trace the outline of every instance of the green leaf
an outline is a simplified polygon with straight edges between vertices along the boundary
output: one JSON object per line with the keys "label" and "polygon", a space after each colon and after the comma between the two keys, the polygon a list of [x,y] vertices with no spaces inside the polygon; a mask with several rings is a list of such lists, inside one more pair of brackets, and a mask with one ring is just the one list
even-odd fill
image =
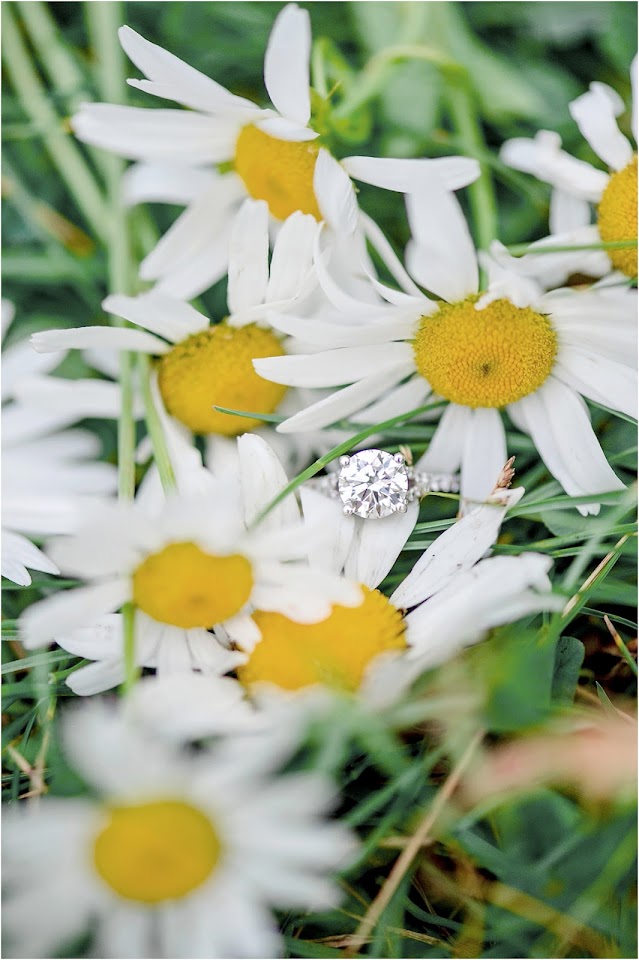
{"label": "green leaf", "polygon": [[555,657],[554,646],[547,644],[539,645],[538,632],[524,627],[509,627],[496,631],[491,641],[476,649],[479,654],[479,671],[485,692],[485,722],[488,729],[495,732],[505,732],[528,728],[541,722],[549,714]]}
{"label": "green leaf", "polygon": [[551,693],[551,697],[554,702],[565,703],[572,703],[585,653],[583,643],[575,637],[561,636],[555,649],[555,657]]}

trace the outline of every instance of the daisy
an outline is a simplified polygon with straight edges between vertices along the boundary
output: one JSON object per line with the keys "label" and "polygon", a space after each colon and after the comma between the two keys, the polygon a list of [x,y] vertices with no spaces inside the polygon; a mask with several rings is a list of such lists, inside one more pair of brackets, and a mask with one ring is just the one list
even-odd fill
{"label": "daisy", "polygon": [[[635,327],[635,293],[624,288],[560,289],[544,292],[536,282],[508,270],[493,257],[485,257],[489,289],[480,294],[477,255],[457,199],[433,180],[406,199],[413,235],[407,251],[407,265],[413,277],[441,301],[393,290],[373,281],[388,303],[376,310],[337,289],[319,256],[316,263],[321,284],[342,314],[341,324],[317,323],[313,328],[305,318],[270,316],[271,322],[293,338],[285,356],[254,361],[257,373],[276,382],[308,388],[343,387],[277,426],[280,432],[315,430],[344,418],[374,423],[416,408],[431,396],[449,401],[429,448],[415,468],[435,472],[453,472],[461,465],[461,494],[466,500],[484,501],[507,455],[505,432],[500,411],[505,410],[517,427],[530,434],[548,469],[570,495],[579,496],[615,491],[624,487],[610,467],[592,429],[584,397],[631,416],[636,416]],[[578,506],[582,513],[597,513],[596,503]],[[315,352],[304,353],[304,344],[312,342]]]}
{"label": "daisy", "polygon": [[[589,91],[570,103],[570,111],[582,134],[594,152],[609,169],[608,173],[573,157],[561,149],[561,137],[554,132],[540,131],[534,139],[518,138],[507,141],[502,147],[500,157],[507,165],[531,174],[552,185],[551,210],[551,231],[559,234],[553,242],[571,244],[637,240],[637,155],[631,144],[618,128],[616,118],[625,113],[625,105],[617,93],[606,84],[592,82]],[[601,260],[628,277],[637,276],[637,247],[596,252],[597,260],[593,261],[593,252],[583,251],[581,263],[576,253],[562,255],[575,270],[584,270],[595,276],[602,275]],[[636,106],[633,102],[632,129],[635,142],[637,138]],[[634,95],[636,82],[637,58],[630,69]],[[597,225],[590,226],[591,204],[595,204]],[[567,234],[560,229],[569,225],[573,228]]]}
{"label": "daisy", "polygon": [[319,684],[342,691],[360,692],[367,701],[379,702],[390,675],[395,696],[401,677],[403,690],[417,675],[457,655],[464,647],[482,639],[490,628],[557,605],[547,574],[552,561],[538,554],[481,559],[495,542],[506,511],[524,494],[522,488],[511,491],[499,490],[483,505],[474,509],[435,540],[388,599],[378,588],[399,553],[401,539],[396,532],[391,546],[384,537],[394,518],[365,523],[353,538],[351,518],[344,516],[339,505],[311,489],[303,492],[305,518],[332,530],[333,536],[311,551],[311,566],[325,572],[342,572],[360,583],[365,598],[359,606],[348,608],[336,604],[328,618],[315,624],[298,624],[280,614],[259,610],[252,615],[262,635],[245,662],[236,668],[238,679],[250,691],[258,691],[265,685],[287,691],[303,690]]}
{"label": "daisy", "polygon": [[260,633],[250,614],[256,608],[279,612],[303,623],[325,618],[333,603],[356,604],[362,600],[358,586],[336,575],[313,571],[297,560],[305,558],[309,545],[327,534],[301,522],[294,500],[287,500],[256,528],[248,529],[262,508],[286,483],[286,475],[270,448],[260,437],[242,437],[239,474],[216,480],[200,465],[190,469],[191,491],[156,500],[145,488],[133,503],[103,503],[77,534],[52,544],[50,554],[62,572],[85,579],[87,585],[52,596],[28,608],[20,620],[21,635],[28,648],[54,641],[71,653],[96,661],[73,673],[68,683],[76,693],[96,693],[121,683],[125,672],[123,622],[116,611],[129,602],[135,607],[135,653],[138,666],[154,668],[161,674],[181,673],[192,669],[223,674],[246,658],[228,646],[232,643],[255,643]]}
{"label": "daisy", "polygon": [[480,174],[477,162],[469,158],[407,159],[348,157],[338,162],[323,144],[320,132],[313,127],[309,78],[311,35],[309,13],[291,2],[276,17],[265,54],[264,81],[273,106],[263,109],[247,99],[236,96],[165,50],[146,40],[128,27],[120,28],[121,46],[146,78],[128,83],[145,92],[191,109],[187,111],[167,109],[156,110],[107,104],[84,104],[71,123],[80,140],[143,163],[128,181],[127,198],[188,203],[188,207],[142,263],[140,274],[145,280],[156,281],[162,291],[188,300],[220,279],[226,271],[229,235],[239,203],[247,195],[267,202],[273,222],[281,222],[297,210],[328,223],[340,233],[369,232],[368,219],[360,217],[350,177],[402,193],[412,189],[434,169],[452,190],[467,185]]}
{"label": "daisy", "polygon": [[47,331],[35,334],[30,342],[38,353],[71,348],[135,350],[156,357],[157,387],[164,409],[192,433],[232,438],[260,424],[259,420],[217,412],[214,406],[269,414],[292,402],[285,387],[268,382],[254,372],[252,359],[284,353],[280,334],[271,329],[265,319],[270,308],[285,311],[312,293],[316,281],[312,261],[312,248],[317,225],[313,217],[295,212],[282,226],[275,243],[269,267],[268,208],[264,201],[245,200],[236,220],[231,241],[228,284],[229,316],[216,325],[191,306],[153,290],[135,297],[111,295],[102,303],[105,310],[143,328],[89,327]]}
{"label": "daisy", "polygon": [[[58,572],[56,564],[31,542],[31,538],[71,532],[77,526],[80,505],[93,497],[114,492],[117,482],[116,468],[97,460],[101,450],[100,440],[89,431],[61,429],[83,417],[102,413],[119,403],[119,390],[114,384],[100,384],[93,391],[90,381],[73,381],[72,396],[69,381],[44,375],[60,363],[60,356],[37,356],[27,341],[15,341],[3,350],[2,363],[2,413],[2,575],[16,584],[27,587],[31,582],[30,569],[54,574]],[[2,301],[3,337],[13,319],[13,304]],[[42,403],[41,389],[44,385],[48,402]]]}
{"label": "daisy", "polygon": [[276,957],[283,951],[273,909],[324,910],[339,903],[339,890],[331,875],[348,864],[356,851],[354,839],[344,825],[326,818],[334,804],[334,790],[326,779],[315,774],[276,775],[281,747],[262,736],[252,749],[247,737],[225,741],[216,748],[189,753],[141,730],[113,705],[95,702],[68,712],[62,730],[68,761],[92,789],[91,796],[47,798],[37,806],[7,812],[3,826],[4,936],[21,957],[54,956],[74,939],[92,932],[95,956],[122,958],[175,958]]}

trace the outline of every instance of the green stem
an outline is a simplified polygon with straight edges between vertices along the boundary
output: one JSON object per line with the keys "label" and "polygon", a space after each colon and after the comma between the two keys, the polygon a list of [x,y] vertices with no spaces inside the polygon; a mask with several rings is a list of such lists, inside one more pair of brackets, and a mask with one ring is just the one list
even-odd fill
{"label": "green stem", "polygon": [[410,420],[426,412],[446,406],[447,401],[441,400],[417,408],[383,422],[367,427],[348,439],[339,444],[317,460],[288,483],[284,489],[262,510],[253,523],[253,527],[258,525],[276,506],[297,489],[300,485],[308,480],[339,456],[346,453],[359,443],[371,436],[394,426],[399,423]]}
{"label": "green stem", "polygon": [[[485,143],[478,116],[476,99],[465,78],[461,83],[451,83],[447,91],[450,114],[460,143],[466,152],[480,156],[486,149]],[[492,176],[486,163],[480,162],[481,173],[479,178],[468,187],[469,200],[475,228],[477,247],[482,250],[488,250],[491,243],[498,235],[497,207]]]}
{"label": "green stem", "polygon": [[125,694],[129,693],[135,685],[140,672],[136,662],[135,627],[135,607],[133,603],[128,602],[123,605],[122,610],[123,630],[125,678],[122,687],[122,692]]}
{"label": "green stem", "polygon": [[8,75],[23,109],[34,125],[41,133],[45,146],[75,202],[96,235],[105,240],[108,229],[109,212],[98,186],[81,153],[64,128],[36,71],[17,24],[11,4],[2,4],[3,56]]}
{"label": "green stem", "polygon": [[174,472],[167,446],[161,421],[155,405],[151,387],[151,373],[150,360],[148,356],[140,354],[138,360],[145,413],[145,417],[148,433],[151,440],[153,455],[164,491],[168,492],[175,489],[176,483]]}
{"label": "green stem", "polygon": [[[99,87],[104,100],[114,103],[122,103],[127,99],[123,56],[116,32],[124,19],[123,5],[117,0],[108,3],[87,3],[86,10],[93,48],[96,52]],[[130,242],[126,212],[121,197],[121,181],[125,163],[118,157],[107,154],[103,162],[112,215],[107,239],[109,270],[109,288],[112,293],[128,293],[131,288],[131,269]],[[119,495],[121,500],[132,500],[135,495],[135,453],[136,437],[133,401],[134,354],[124,351],[120,356],[120,376],[121,406],[118,427],[118,451]],[[122,609],[123,623],[125,675],[123,691],[128,692],[134,685],[137,678],[135,636],[135,611],[133,603],[126,603]],[[117,326],[125,326],[126,322],[118,318],[114,321]]]}
{"label": "green stem", "polygon": [[622,240],[620,241],[613,241],[572,245],[556,245],[539,246],[539,241],[534,244],[514,244],[506,247],[507,251],[514,256],[519,256],[527,254],[540,255],[545,255],[551,253],[572,252],[576,252],[584,250],[600,250],[633,249],[637,249],[637,240]]}

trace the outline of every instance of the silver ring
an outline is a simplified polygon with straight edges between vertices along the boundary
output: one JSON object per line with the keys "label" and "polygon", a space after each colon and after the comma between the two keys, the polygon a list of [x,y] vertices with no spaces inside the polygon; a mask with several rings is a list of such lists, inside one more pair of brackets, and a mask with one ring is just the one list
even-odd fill
{"label": "silver ring", "polygon": [[393,454],[373,447],[339,458],[340,471],[309,481],[309,485],[332,498],[341,500],[344,514],[358,516],[364,519],[381,519],[396,513],[405,513],[410,502],[436,492],[455,493],[459,491],[459,479],[457,475],[429,473],[415,470],[409,462],[410,452]]}

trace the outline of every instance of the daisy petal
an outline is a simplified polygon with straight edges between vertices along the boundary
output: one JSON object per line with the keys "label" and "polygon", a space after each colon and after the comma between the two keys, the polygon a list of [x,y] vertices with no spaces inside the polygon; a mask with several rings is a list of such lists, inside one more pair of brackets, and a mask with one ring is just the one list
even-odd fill
{"label": "daisy petal", "polygon": [[171,99],[195,110],[211,111],[257,109],[252,102],[233,95],[221,85],[195,69],[161,47],[147,40],[127,26],[122,26],[118,32],[121,45],[131,60],[146,76],[151,82],[134,84],[147,92],[167,99]]}
{"label": "daisy petal", "polygon": [[1,568],[2,575],[13,582],[23,586],[30,585],[31,579],[26,568],[54,574],[59,574],[58,567],[39,549],[24,536],[7,530],[2,530],[2,539]]}
{"label": "daisy petal", "polygon": [[368,522],[359,523],[357,544],[352,564],[347,565],[346,575],[371,588],[377,588],[392,568],[416,524],[419,512],[419,502],[408,503],[407,512]]}
{"label": "daisy petal", "polygon": [[597,403],[621,412],[636,419],[638,414],[637,405],[637,373],[628,366],[586,351],[572,348],[562,350],[556,363],[554,372],[556,377],[574,390]]}
{"label": "daisy petal", "polygon": [[466,441],[466,436],[472,421],[472,412],[470,408],[450,403],[445,409],[429,445],[426,451],[414,466],[416,470],[421,471],[443,473],[459,470]]}
{"label": "daisy petal", "polygon": [[42,353],[71,349],[85,349],[91,347],[103,347],[159,355],[168,351],[169,347],[164,341],[149,333],[138,330],[101,326],[43,331],[33,334],[30,341],[36,351]]}
{"label": "daisy petal", "polygon": [[391,602],[400,607],[409,608],[427,599],[444,588],[459,572],[471,569],[496,542],[503,519],[508,509],[520,500],[524,492],[523,487],[501,492],[499,497],[470,511],[438,537],[416,563],[412,570],[391,597]]}
{"label": "daisy petal", "polygon": [[432,159],[398,159],[355,156],[346,158],[342,161],[345,169],[354,179],[361,180],[375,186],[404,193],[419,191],[428,183],[431,177],[440,181],[447,190],[456,190],[475,181],[480,175],[479,163],[474,159],[463,157],[451,157]]}
{"label": "daisy petal", "polygon": [[420,284],[430,291],[450,302],[460,301],[477,292],[479,279],[476,251],[465,218],[457,199],[438,182],[433,179],[421,186],[418,192],[406,196],[406,207],[413,237],[407,248],[406,255],[407,268]]}
{"label": "daisy petal", "polygon": [[[288,482],[287,475],[277,456],[265,440],[253,434],[245,434],[238,438],[239,470],[245,521],[247,525],[251,525],[268,503],[284,489]],[[276,529],[282,526],[299,522],[299,513],[294,497],[288,497],[260,523],[260,531]]]}
{"label": "daisy petal", "polygon": [[344,234],[353,234],[357,227],[359,211],[353,185],[343,166],[326,150],[322,148],[319,152],[314,171],[314,190],[319,208],[326,222],[338,232]]}
{"label": "daisy petal", "polygon": [[267,303],[290,300],[299,296],[317,282],[312,274],[312,261],[315,236],[318,228],[317,222],[313,216],[296,211],[282,224],[273,247],[267,291],[265,299]]}
{"label": "daisy petal", "polygon": [[385,396],[368,407],[358,412],[356,422],[364,424],[376,424],[414,409],[424,404],[431,391],[429,385],[421,376],[417,375],[400,385],[389,391]]}
{"label": "daisy petal", "polygon": [[125,204],[130,207],[143,202],[157,202],[181,205],[187,205],[216,182],[217,176],[211,169],[148,163],[137,163],[129,167],[125,172],[122,179],[122,193]]}
{"label": "daisy petal", "polygon": [[109,295],[101,305],[106,312],[134,323],[174,343],[184,340],[193,334],[201,331],[209,326],[209,320],[187,303],[151,291],[134,297],[119,295]]}
{"label": "daisy petal", "polygon": [[270,99],[277,110],[285,117],[299,124],[307,124],[310,118],[309,66],[311,43],[311,29],[308,11],[300,9],[296,3],[290,3],[283,8],[275,20],[269,39],[264,61],[264,80]]}
{"label": "daisy petal", "polygon": [[219,123],[205,115],[187,111],[164,109],[160,110],[99,103],[83,104],[72,120],[73,131],[81,141],[133,160],[170,163],[192,166],[223,162],[233,157],[239,127],[234,123]]}
{"label": "daisy petal", "polygon": [[[541,457],[552,474],[561,484],[569,495],[578,496],[607,492],[624,489],[624,485],[617,477],[608,463],[592,428],[586,407],[581,399],[572,389],[551,376],[539,390],[512,405],[516,413],[521,413]],[[593,504],[580,505],[576,508],[584,515],[600,512],[595,497]]]}
{"label": "daisy petal", "polygon": [[624,111],[624,103],[615,91],[603,83],[592,82],[588,92],[580,96],[569,105],[570,111],[582,134],[597,155],[613,170],[620,170],[630,163],[633,153],[631,145],[619,129],[616,120]]}
{"label": "daisy petal", "polygon": [[53,640],[57,634],[64,634],[85,623],[90,623],[99,617],[120,607],[128,598],[129,584],[125,579],[115,579],[92,586],[83,587],[63,592],[47,598],[29,607],[20,618],[21,637],[25,645],[30,648],[41,646]]}
{"label": "daisy petal", "polygon": [[269,273],[268,266],[269,244],[268,223],[269,217],[268,206],[265,201],[248,199],[242,204],[235,220],[230,237],[227,298],[229,310],[234,313],[249,309],[263,303],[265,298]]}
{"label": "daisy petal", "polygon": [[578,160],[561,149],[561,138],[557,133],[543,130],[537,133],[534,139],[526,138],[516,138],[506,141],[500,150],[500,159],[507,165],[515,169],[532,174],[538,178],[581,199],[591,202],[598,202],[609,180],[608,174],[583,161]]}
{"label": "daisy petal", "polygon": [[357,380],[374,375],[382,375],[390,368],[402,365],[413,365],[413,352],[409,343],[388,343],[358,347],[347,347],[336,350],[329,350],[317,354],[288,356],[254,360],[253,364],[258,374],[275,382],[304,387],[329,387],[352,383]]}
{"label": "daisy petal", "polygon": [[340,502],[311,487],[303,485],[300,489],[300,495],[305,521],[312,527],[330,532],[330,536],[309,539],[308,557],[311,567],[338,574],[343,570],[346,559],[354,534],[356,519],[352,516],[345,516]]}
{"label": "daisy petal", "polygon": [[462,457],[461,486],[461,496],[464,501],[483,502],[494,488],[500,473],[507,459],[506,436],[500,412],[495,409],[478,408],[473,411],[471,420],[466,431],[466,437]]}

